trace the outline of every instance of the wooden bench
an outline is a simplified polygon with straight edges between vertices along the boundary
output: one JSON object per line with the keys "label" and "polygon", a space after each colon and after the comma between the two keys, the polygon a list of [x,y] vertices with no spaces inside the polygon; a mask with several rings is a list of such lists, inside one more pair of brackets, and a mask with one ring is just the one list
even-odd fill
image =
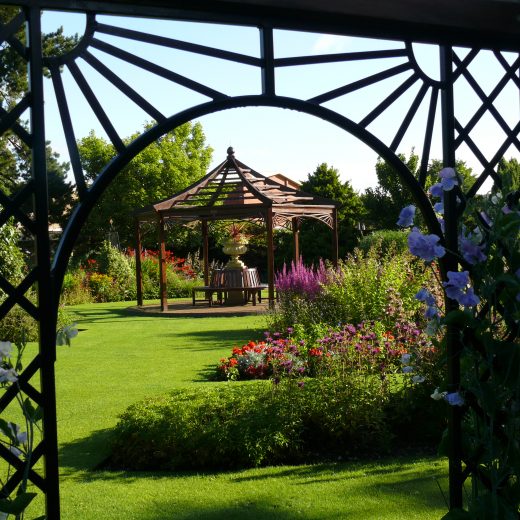
{"label": "wooden bench", "polygon": [[262,300],[261,291],[268,288],[268,284],[261,284],[258,272],[256,269],[244,269],[244,280],[245,300],[246,304],[251,298],[253,306],[256,306],[256,301],[258,296],[258,301],[261,303]]}
{"label": "wooden bench", "polygon": [[[192,288],[192,298],[193,306],[195,306],[197,302],[207,302],[210,307],[213,305],[213,294],[217,294],[217,302],[221,304],[223,295],[223,273],[221,269],[215,270],[211,273],[210,285],[206,286],[200,286]],[[204,293],[204,298],[197,299],[195,295],[199,292]]]}
{"label": "wooden bench", "polygon": [[[210,308],[213,304],[213,295],[217,294],[217,303],[222,304],[225,300],[233,299],[229,293],[243,293],[243,298],[236,298],[237,302],[245,305],[250,299],[255,307],[258,298],[260,304],[262,300],[261,291],[268,288],[268,284],[261,284],[257,269],[253,268],[247,268],[242,270],[238,269],[220,270],[214,270],[211,275],[210,285],[195,287],[192,290],[192,301],[194,306],[199,302],[209,303]],[[196,293],[203,293],[205,298],[197,298]]]}

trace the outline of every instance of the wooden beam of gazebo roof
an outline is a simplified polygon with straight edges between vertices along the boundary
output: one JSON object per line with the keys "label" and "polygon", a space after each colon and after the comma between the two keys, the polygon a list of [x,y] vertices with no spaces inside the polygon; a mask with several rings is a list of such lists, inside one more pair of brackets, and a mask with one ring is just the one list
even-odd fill
{"label": "wooden beam of gazebo roof", "polygon": [[316,196],[284,185],[255,171],[235,158],[234,151],[230,146],[226,159],[204,177],[173,196],[136,211],[136,219],[140,222],[155,221],[159,218],[165,221],[174,220],[179,221],[241,219],[265,219],[268,207],[278,225],[284,225],[293,218],[315,218],[332,227],[332,216],[339,204],[335,201]]}

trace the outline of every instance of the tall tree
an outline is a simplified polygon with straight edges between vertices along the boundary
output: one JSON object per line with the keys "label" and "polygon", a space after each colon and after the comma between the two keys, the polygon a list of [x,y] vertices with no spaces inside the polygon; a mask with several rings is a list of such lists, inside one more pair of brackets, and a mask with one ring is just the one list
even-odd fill
{"label": "tall tree", "polygon": [[516,158],[512,158],[509,160],[502,158],[499,163],[498,168],[498,173],[502,179],[503,186],[506,192],[510,192],[520,190],[520,163]]}
{"label": "tall tree", "polygon": [[[11,110],[28,92],[27,64],[15,45],[16,38],[24,48],[26,41],[25,27],[23,23],[14,36],[7,40],[6,44],[0,46],[0,107],[6,111]],[[30,151],[23,141],[14,133],[7,131],[0,138],[0,188],[6,195],[12,195],[24,185],[31,175]],[[46,151],[49,182],[50,212],[50,222],[62,224],[68,209],[70,209],[72,197],[72,185],[65,179],[70,165],[58,161],[59,155],[52,150],[48,142]],[[62,54],[73,48],[78,42],[78,36],[64,36],[62,26],[55,31],[43,35],[42,42],[44,54],[48,56],[54,56]],[[3,6],[0,10],[0,22],[4,24],[9,23],[19,13],[19,8]],[[18,123],[27,129],[28,123],[23,120]],[[31,211],[31,207],[25,209]]]}
{"label": "tall tree", "polygon": [[[374,188],[368,188],[362,196],[362,200],[366,211],[366,223],[370,229],[398,229],[396,224],[400,212],[403,207],[413,203],[413,198],[409,190],[402,182],[396,170],[382,158],[378,158],[376,165],[376,173],[378,180],[378,185]],[[464,161],[456,160],[456,169],[462,181],[462,189],[467,190],[475,181],[471,168],[467,167]],[[443,167],[442,161],[433,158],[428,167],[426,182],[426,189],[438,181],[438,174]],[[397,155],[415,177],[418,177],[419,157],[412,149],[408,158],[403,154]]]}
{"label": "tall tree", "polygon": [[[338,228],[340,257],[344,255],[355,246],[359,237],[357,226],[364,216],[364,208],[360,197],[354,190],[349,181],[342,182],[339,176],[339,171],[326,163],[322,163],[314,170],[302,184],[302,190],[318,196],[334,200],[340,204],[338,211]],[[303,222],[301,238],[302,246],[302,255],[306,262],[316,262],[319,258],[327,256],[327,252],[331,252],[331,238],[323,224],[310,219]]]}
{"label": "tall tree", "polygon": [[[133,246],[133,211],[147,205],[169,197],[205,175],[211,159],[212,149],[205,144],[205,137],[201,123],[186,123],[163,136],[140,153],[120,173],[108,188],[90,216],[82,232],[81,243],[85,252],[95,249],[105,239],[111,227],[118,233],[121,247]],[[92,183],[109,160],[117,154],[113,145],[91,132],[88,136],[78,142],[83,167],[88,181]],[[184,240],[191,238],[190,232],[177,230],[177,234]],[[136,136],[126,139],[127,143]]]}

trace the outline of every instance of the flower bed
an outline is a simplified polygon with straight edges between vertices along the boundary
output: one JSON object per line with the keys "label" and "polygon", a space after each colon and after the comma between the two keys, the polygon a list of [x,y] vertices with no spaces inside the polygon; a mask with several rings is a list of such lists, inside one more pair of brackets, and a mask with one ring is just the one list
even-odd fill
{"label": "flower bed", "polygon": [[293,335],[294,329],[289,328],[285,334],[265,332],[265,339],[261,341],[251,341],[240,347],[234,347],[231,356],[221,359],[216,369],[218,378],[234,380],[243,379],[261,379],[272,378],[276,381],[284,377],[300,378],[307,376],[333,375],[338,372],[360,372],[379,376],[384,379],[389,373],[410,373],[417,383],[424,373],[430,372],[435,362],[436,352],[434,346],[424,332],[419,329],[415,323],[407,322],[397,322],[392,330],[385,330],[381,323],[371,321],[355,325],[349,324],[335,329],[330,328],[326,334],[312,343]]}

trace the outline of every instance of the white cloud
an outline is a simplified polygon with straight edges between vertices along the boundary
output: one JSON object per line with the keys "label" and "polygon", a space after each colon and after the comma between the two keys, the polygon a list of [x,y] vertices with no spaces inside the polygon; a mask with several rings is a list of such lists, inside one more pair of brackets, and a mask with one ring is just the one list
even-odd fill
{"label": "white cloud", "polygon": [[344,36],[334,35],[329,34],[319,35],[312,48],[313,53],[322,54],[320,53],[339,52],[343,52],[347,49],[349,42],[349,38]]}

